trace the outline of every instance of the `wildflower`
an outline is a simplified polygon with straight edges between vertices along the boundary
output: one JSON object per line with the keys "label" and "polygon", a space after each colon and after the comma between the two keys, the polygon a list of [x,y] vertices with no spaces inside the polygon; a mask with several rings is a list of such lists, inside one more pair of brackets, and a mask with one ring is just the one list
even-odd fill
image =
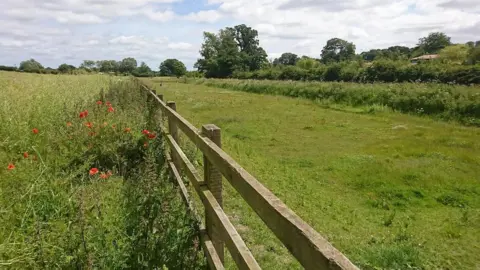
{"label": "wildflower", "polygon": [[98,105],[102,105],[104,103],[100,100],[99,100],[95,103]]}
{"label": "wildflower", "polygon": [[149,139],[155,139],[156,138],[156,134],[154,133],[150,133],[147,135]]}
{"label": "wildflower", "polygon": [[131,128],[125,128],[124,131],[125,133],[129,133],[131,130]]}
{"label": "wildflower", "polygon": [[23,156],[26,160],[29,156],[28,152],[24,152],[23,155]]}
{"label": "wildflower", "polygon": [[84,125],[89,128],[92,128],[93,126],[94,125],[90,122],[86,122]]}
{"label": "wildflower", "polygon": [[144,142],[143,146],[145,147],[143,148],[147,148],[148,146],[148,142]]}
{"label": "wildflower", "polygon": [[12,170],[15,169],[15,165],[13,163],[9,163],[7,168],[8,170]]}
{"label": "wildflower", "polygon": [[89,170],[89,174],[92,176],[98,173],[99,170],[96,168],[92,168]]}
{"label": "wildflower", "polygon": [[148,130],[144,129],[144,131],[143,129],[141,133],[145,135],[148,135],[150,132]]}
{"label": "wildflower", "polygon": [[106,110],[109,112],[113,112],[116,110],[112,107],[110,107]]}
{"label": "wildflower", "polygon": [[33,128],[32,130],[33,134],[38,134],[39,132],[40,131],[36,128]]}
{"label": "wildflower", "polygon": [[100,175],[100,178],[103,179],[107,179],[109,176],[105,173],[102,172]]}
{"label": "wildflower", "polygon": [[68,122],[66,123],[67,127],[73,126],[72,125],[72,123],[70,122]]}
{"label": "wildflower", "polygon": [[114,124],[112,124],[112,128],[115,129],[116,127],[116,125]]}
{"label": "wildflower", "polygon": [[84,118],[88,116],[88,111],[86,110],[84,111],[82,111],[79,115],[80,118]]}
{"label": "wildflower", "polygon": [[112,171],[110,169],[109,171],[108,169],[107,174],[109,177],[113,175]]}
{"label": "wildflower", "polygon": [[112,105],[108,100],[105,104],[106,106],[111,107]]}

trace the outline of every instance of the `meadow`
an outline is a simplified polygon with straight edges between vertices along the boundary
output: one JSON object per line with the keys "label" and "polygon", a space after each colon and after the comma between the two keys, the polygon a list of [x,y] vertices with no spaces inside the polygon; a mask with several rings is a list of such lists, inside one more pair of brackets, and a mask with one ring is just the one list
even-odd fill
{"label": "meadow", "polygon": [[[362,269],[479,269],[478,255],[480,251],[480,191],[479,187],[480,159],[480,129],[446,118],[416,114],[409,111],[405,114],[386,105],[370,104],[352,104],[344,99],[335,100],[334,90],[328,103],[307,98],[289,98],[273,90],[269,92],[255,91],[251,81],[207,80],[186,85],[184,80],[157,78],[143,80],[169,100],[176,101],[177,111],[197,127],[211,122],[222,128],[222,148],[291,208]],[[262,267],[266,269],[301,269],[298,265],[236,192],[226,183],[224,198],[225,210]],[[341,89],[344,96],[351,92],[360,95],[362,85],[336,83],[324,86]],[[455,94],[476,95],[479,88],[462,87],[449,90]],[[370,92],[392,90],[393,85],[379,84]],[[417,84],[417,89],[435,90],[435,85]],[[191,153],[201,164],[202,156],[191,146]],[[282,89],[280,81],[262,89]],[[414,92],[400,84],[401,91]],[[261,86],[271,82],[254,82]],[[297,86],[303,84],[286,82]]]}
{"label": "meadow", "polygon": [[151,269],[155,267],[174,269],[198,269],[204,267],[205,263],[198,245],[198,225],[187,213],[176,188],[172,184],[166,171],[163,141],[158,134],[158,118],[156,107],[149,103],[139,84],[129,78],[98,75],[62,76],[0,72],[0,268],[16,269]]}
{"label": "meadow", "polygon": [[253,93],[279,95],[304,98],[315,101],[327,106],[331,104],[335,106],[342,104],[354,107],[367,107],[372,112],[383,107],[400,112],[418,115],[426,115],[445,120],[455,120],[467,125],[480,126],[480,88],[473,86],[465,86],[435,83],[364,83],[326,82],[281,81],[263,80],[248,80],[190,79],[188,82],[216,87]]}

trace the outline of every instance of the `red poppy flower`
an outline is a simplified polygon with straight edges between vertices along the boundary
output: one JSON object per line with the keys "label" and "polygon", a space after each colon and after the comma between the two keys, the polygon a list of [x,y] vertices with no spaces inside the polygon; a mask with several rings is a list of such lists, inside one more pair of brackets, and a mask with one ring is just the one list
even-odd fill
{"label": "red poppy flower", "polygon": [[15,169],[15,165],[13,163],[9,163],[7,168],[8,170],[12,170]]}
{"label": "red poppy flower", "polygon": [[32,130],[33,134],[38,134],[39,132],[40,131],[36,128],[33,128]]}
{"label": "red poppy flower", "polygon": [[144,131],[143,129],[141,133],[145,135],[148,135],[150,132],[148,130],[144,129]]}
{"label": "red poppy flower", "polygon": [[92,168],[89,170],[89,174],[92,175],[94,175],[98,173],[99,170],[96,168]]}
{"label": "red poppy flower", "polygon": [[112,107],[110,107],[106,110],[109,112],[113,112],[116,110]]}
{"label": "red poppy flower", "polygon": [[81,118],[84,118],[88,116],[88,111],[86,110],[82,112],[79,114],[80,119]]}
{"label": "red poppy flower", "polygon": [[115,129],[116,127],[116,125],[114,124],[112,124],[112,128]]}
{"label": "red poppy flower", "polygon": [[94,125],[90,122],[86,122],[84,125],[89,128],[92,128],[93,126]]}
{"label": "red poppy flower", "polygon": [[96,102],[96,104],[101,105],[104,103],[100,100]]}
{"label": "red poppy flower", "polygon": [[125,128],[124,131],[125,133],[129,133],[131,130],[131,128]]}
{"label": "red poppy flower", "polygon": [[100,175],[100,178],[103,179],[107,179],[109,176],[105,173],[102,172]]}
{"label": "red poppy flower", "polygon": [[149,139],[155,139],[156,138],[156,134],[154,133],[150,133],[147,135]]}
{"label": "red poppy flower", "polygon": [[28,152],[25,152],[24,151],[23,156],[25,159],[29,157],[29,156]]}
{"label": "red poppy flower", "polygon": [[66,123],[67,127],[73,126],[72,125],[72,123],[70,122],[68,122]]}
{"label": "red poppy flower", "polygon": [[108,101],[104,104],[109,107],[113,105]]}

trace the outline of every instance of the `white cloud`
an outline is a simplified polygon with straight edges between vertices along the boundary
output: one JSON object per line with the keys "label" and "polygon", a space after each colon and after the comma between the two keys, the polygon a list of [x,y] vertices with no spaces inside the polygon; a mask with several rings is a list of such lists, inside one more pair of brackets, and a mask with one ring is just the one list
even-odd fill
{"label": "white cloud", "polygon": [[175,43],[172,43],[168,44],[168,48],[176,50],[188,50],[192,48],[193,46],[192,44],[184,42],[179,42]]}
{"label": "white cloud", "polygon": [[223,17],[221,15],[218,11],[214,10],[207,10],[205,11],[194,12],[187,14],[184,18],[191,21],[200,22],[205,22],[212,23],[217,21]]}
{"label": "white cloud", "polygon": [[147,9],[144,9],[142,13],[148,18],[151,20],[159,22],[166,22],[171,20],[175,18],[175,16],[176,16],[174,12],[170,10],[162,11],[155,11]]}

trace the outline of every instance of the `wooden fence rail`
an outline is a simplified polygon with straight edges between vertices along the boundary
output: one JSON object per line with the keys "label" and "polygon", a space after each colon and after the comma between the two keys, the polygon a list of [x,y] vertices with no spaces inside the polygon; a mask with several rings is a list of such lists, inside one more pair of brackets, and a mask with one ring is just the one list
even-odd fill
{"label": "wooden fence rail", "polygon": [[[144,90],[158,103],[164,116],[168,117],[168,129],[162,129],[170,149],[169,160],[169,166],[180,187],[182,196],[188,207],[192,207],[187,190],[181,178],[181,171],[189,179],[200,198],[205,208],[205,227],[201,227],[201,236],[202,244],[210,269],[223,269],[224,255],[223,247],[226,246],[239,269],[261,269],[248,248],[223,210],[222,185],[222,174],[237,191],[276,236],[286,247],[305,269],[358,269],[354,264],[290,209],[278,198],[221,149],[220,129],[214,125],[203,125],[201,132],[176,112],[176,104],[172,102],[163,102],[163,95],[157,95],[155,91],[143,86]],[[178,128],[202,151],[204,157],[204,177],[202,178],[179,146]]]}

